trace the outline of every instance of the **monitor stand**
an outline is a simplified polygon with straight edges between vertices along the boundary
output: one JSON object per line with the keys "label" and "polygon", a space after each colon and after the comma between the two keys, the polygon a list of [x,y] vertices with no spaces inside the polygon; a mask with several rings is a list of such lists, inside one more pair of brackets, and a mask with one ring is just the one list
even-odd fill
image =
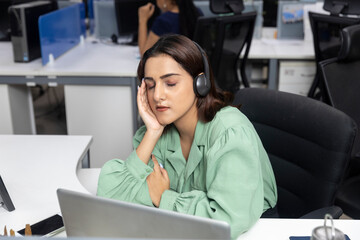
{"label": "monitor stand", "polygon": [[8,193],[4,183],[0,175],[0,207],[2,207],[6,209],[6,210],[10,212],[15,210],[15,208],[9,194]]}
{"label": "monitor stand", "polygon": [[133,33],[135,34],[131,34],[129,37],[129,35],[125,37],[126,39],[125,41],[121,41],[120,44],[124,45],[133,46],[138,46],[138,33]]}

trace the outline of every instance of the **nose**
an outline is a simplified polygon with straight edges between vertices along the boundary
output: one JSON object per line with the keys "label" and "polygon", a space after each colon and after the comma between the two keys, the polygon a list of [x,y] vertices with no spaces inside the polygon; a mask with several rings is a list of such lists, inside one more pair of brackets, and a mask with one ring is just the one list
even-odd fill
{"label": "nose", "polygon": [[165,98],[166,93],[165,92],[164,86],[161,84],[157,84],[155,87],[154,95],[154,99],[156,102],[160,102],[164,100]]}

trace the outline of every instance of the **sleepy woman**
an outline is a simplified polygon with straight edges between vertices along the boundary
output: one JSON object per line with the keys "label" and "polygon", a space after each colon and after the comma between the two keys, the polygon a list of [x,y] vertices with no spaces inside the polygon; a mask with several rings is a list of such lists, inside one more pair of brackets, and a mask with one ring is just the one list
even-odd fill
{"label": "sleepy woman", "polygon": [[144,124],[136,133],[133,139],[134,150],[125,161],[118,159],[109,160],[103,167],[99,179],[97,195],[101,196],[213,219],[225,221],[230,224],[232,239],[248,230],[260,217],[264,212],[275,207],[277,200],[277,191],[273,171],[267,154],[251,122],[235,107],[231,107],[232,96],[216,88],[206,55],[198,45],[186,37],[179,35],[169,35],[160,38],[154,46],[146,51],[138,66],[138,77],[141,82],[137,97],[138,110]]}

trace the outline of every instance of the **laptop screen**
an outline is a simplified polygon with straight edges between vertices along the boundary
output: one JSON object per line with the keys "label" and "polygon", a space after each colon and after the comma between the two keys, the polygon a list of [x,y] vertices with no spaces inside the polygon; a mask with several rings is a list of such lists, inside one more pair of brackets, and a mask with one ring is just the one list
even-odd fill
{"label": "laptop screen", "polygon": [[80,193],[63,189],[58,189],[57,193],[66,232],[68,237],[99,237],[118,238],[122,237],[137,238],[170,238],[193,239],[230,239],[230,227],[228,223],[211,219],[179,213],[175,212],[126,202],[94,196],[89,194]]}

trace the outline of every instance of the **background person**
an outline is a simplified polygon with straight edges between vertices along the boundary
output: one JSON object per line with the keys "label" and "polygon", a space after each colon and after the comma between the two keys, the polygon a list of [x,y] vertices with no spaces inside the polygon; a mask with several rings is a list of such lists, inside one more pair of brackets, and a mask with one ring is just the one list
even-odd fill
{"label": "background person", "polygon": [[160,9],[162,13],[155,20],[148,33],[148,21],[155,11],[155,7],[151,2],[139,8],[138,13],[139,20],[138,37],[138,43],[141,56],[148,49],[163,35],[171,33],[184,35],[192,39],[196,24],[197,18],[202,15],[201,10],[197,9],[191,0],[156,0],[156,4]]}

